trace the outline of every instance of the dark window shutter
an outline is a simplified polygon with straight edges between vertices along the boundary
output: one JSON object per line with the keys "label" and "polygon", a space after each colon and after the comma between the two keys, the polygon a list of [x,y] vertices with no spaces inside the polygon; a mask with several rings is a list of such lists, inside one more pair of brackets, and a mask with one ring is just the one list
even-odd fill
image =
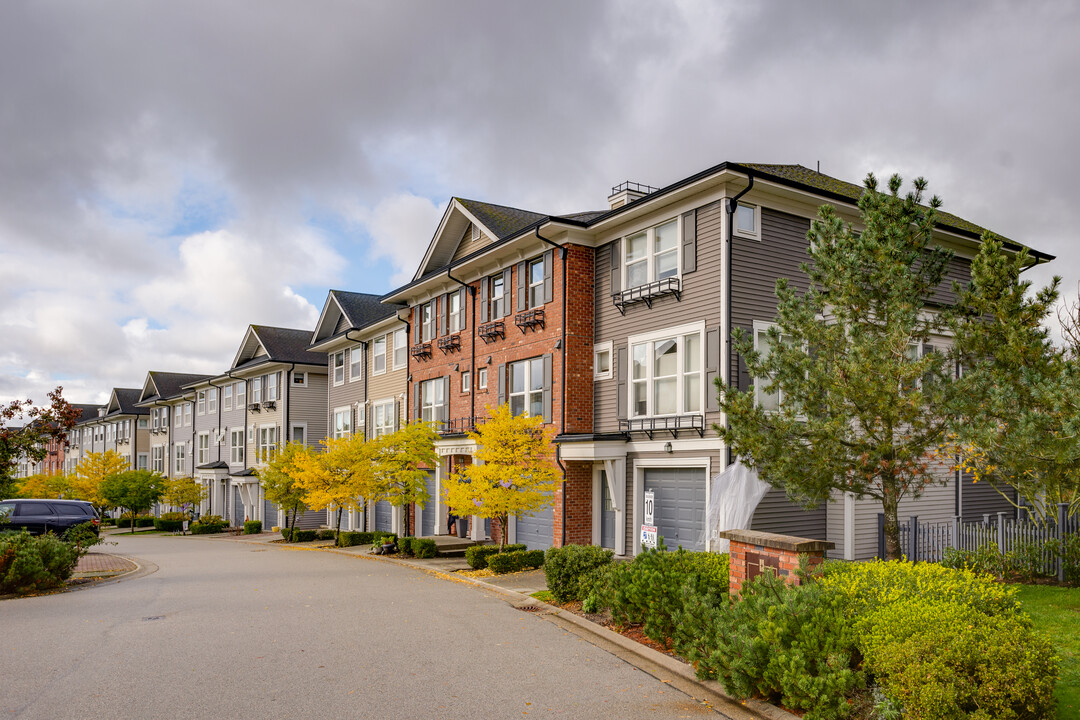
{"label": "dark window shutter", "polygon": [[527,269],[525,261],[517,264],[517,289],[516,308],[519,312],[527,309]]}
{"label": "dark window shutter", "polygon": [[399,430],[401,425],[400,421],[401,417],[400,401],[397,399],[395,399],[394,404],[394,422],[393,426],[395,431]]}
{"label": "dark window shutter", "polygon": [[506,317],[510,314],[511,302],[511,284],[512,280],[511,275],[511,267],[506,267],[503,272],[503,293],[504,291],[502,317]]}
{"label": "dark window shutter", "polygon": [[616,378],[616,395],[617,415],[618,419],[623,420],[628,418],[628,389],[627,385],[628,365],[628,351],[627,347],[619,347],[615,354],[615,361],[613,370]]}
{"label": "dark window shutter", "polygon": [[[544,278],[543,282],[544,302],[549,304],[553,299],[553,267],[554,261],[553,250],[548,250],[544,255]],[[562,280],[565,282],[565,278]]]}
{"label": "dark window shutter", "polygon": [[449,419],[450,389],[450,376],[445,376],[440,380],[443,384],[443,404],[439,408],[439,415],[440,427],[445,427],[445,424]]}
{"label": "dark window shutter", "polygon": [[610,290],[613,294],[621,291],[621,240],[615,240],[610,245],[609,253],[610,275]]}
{"label": "dark window shutter", "polygon": [[422,325],[422,305],[418,305],[413,308],[413,316],[414,338],[415,336],[414,342],[419,344],[422,340],[422,334],[423,330]]}
{"label": "dark window shutter", "polygon": [[720,327],[706,329],[705,336],[705,360],[704,364],[705,376],[705,412],[715,412],[719,410],[718,390],[715,383],[716,379],[719,375],[720,361]]}
{"label": "dark window shutter", "polygon": [[488,305],[488,291],[490,280],[485,277],[480,281],[480,322],[485,324],[488,320],[488,314],[489,310]]}
{"label": "dark window shutter", "polygon": [[439,315],[438,336],[443,336],[447,335],[448,325],[449,293],[442,295],[440,303],[441,306]]}
{"label": "dark window shutter", "polygon": [[683,234],[682,243],[682,272],[685,274],[696,270],[696,210],[692,210],[682,215],[682,230]]}
{"label": "dark window shutter", "polygon": [[498,404],[503,406],[507,401],[507,389],[506,368],[506,364],[498,364],[497,371]]}
{"label": "dark window shutter", "polygon": [[459,328],[463,330],[467,329],[467,312],[466,314],[468,292],[467,294],[465,287],[459,289]]}
{"label": "dark window shutter", "polygon": [[543,365],[543,393],[542,397],[544,422],[548,423],[552,422],[552,354],[547,354],[542,357]]}
{"label": "dark window shutter", "polygon": [[421,390],[422,383],[417,381],[414,385],[414,420],[419,421],[422,419],[421,402],[422,395]]}

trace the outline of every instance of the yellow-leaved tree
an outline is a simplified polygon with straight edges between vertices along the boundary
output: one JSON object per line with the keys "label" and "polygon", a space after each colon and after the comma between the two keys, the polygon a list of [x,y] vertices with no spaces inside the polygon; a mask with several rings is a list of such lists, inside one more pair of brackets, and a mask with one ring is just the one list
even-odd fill
{"label": "yellow-leaved tree", "polygon": [[90,452],[77,464],[71,482],[72,498],[88,501],[95,505],[101,513],[111,506],[101,493],[101,486],[106,479],[130,470],[129,463],[112,449],[101,453]]}
{"label": "yellow-leaved tree", "polygon": [[[374,500],[387,500],[391,505],[404,508],[413,503],[425,504],[430,500],[425,481],[430,468],[434,468],[437,460],[434,444],[438,436],[430,424],[418,421],[403,427],[393,433],[375,438],[367,443],[373,447],[378,489]],[[404,536],[410,535],[409,512],[404,512]]]}
{"label": "yellow-leaved tree", "polygon": [[[266,499],[275,504],[285,512],[286,530],[294,529],[297,516],[308,508],[303,491],[299,485],[300,465],[314,452],[305,443],[287,443],[265,466],[255,470],[265,494]],[[285,537],[291,540],[292,535],[289,531]]]}
{"label": "yellow-leaved tree", "polygon": [[551,430],[542,430],[543,418],[523,415],[513,416],[507,403],[497,407],[489,420],[468,435],[478,445],[473,464],[450,476],[444,484],[445,500],[452,512],[458,515],[472,515],[500,520],[502,528],[500,550],[505,546],[508,516],[533,513],[551,505],[559,474],[552,463]]}
{"label": "yellow-leaved tree", "polygon": [[349,437],[329,438],[322,441],[324,452],[311,452],[298,456],[296,462],[296,482],[307,506],[315,508],[326,507],[336,510],[335,530],[339,533],[342,513],[345,509],[362,510],[366,502],[374,500],[379,491],[373,459],[375,448],[373,443],[366,443],[362,435],[354,435]]}
{"label": "yellow-leaved tree", "polygon": [[171,480],[165,480],[161,501],[168,505],[179,508],[193,518],[195,508],[205,500],[208,494],[208,489],[201,484],[190,478],[178,478]]}
{"label": "yellow-leaved tree", "polygon": [[20,496],[26,498],[59,499],[73,499],[71,479],[67,475],[61,474],[50,475],[36,474],[19,481],[17,487]]}

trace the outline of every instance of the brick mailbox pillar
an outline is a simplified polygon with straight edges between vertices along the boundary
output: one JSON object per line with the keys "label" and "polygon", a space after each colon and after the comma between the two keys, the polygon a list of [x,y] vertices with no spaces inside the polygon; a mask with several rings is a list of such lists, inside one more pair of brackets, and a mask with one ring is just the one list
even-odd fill
{"label": "brick mailbox pillar", "polygon": [[811,568],[823,562],[826,550],[834,549],[835,543],[831,542],[750,530],[730,530],[721,532],[717,536],[730,540],[730,561],[729,590],[733,595],[739,592],[743,583],[755,577],[770,568],[790,584],[799,584],[799,579],[795,572],[799,568],[799,555],[807,555]]}

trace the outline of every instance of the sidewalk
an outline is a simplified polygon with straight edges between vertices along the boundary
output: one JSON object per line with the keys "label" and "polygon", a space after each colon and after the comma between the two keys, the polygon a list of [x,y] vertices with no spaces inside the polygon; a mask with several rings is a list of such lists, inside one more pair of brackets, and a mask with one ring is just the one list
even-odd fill
{"label": "sidewalk", "polygon": [[89,552],[80,559],[73,573],[74,576],[100,576],[121,574],[135,570],[138,566],[133,562],[120,556],[99,552]]}

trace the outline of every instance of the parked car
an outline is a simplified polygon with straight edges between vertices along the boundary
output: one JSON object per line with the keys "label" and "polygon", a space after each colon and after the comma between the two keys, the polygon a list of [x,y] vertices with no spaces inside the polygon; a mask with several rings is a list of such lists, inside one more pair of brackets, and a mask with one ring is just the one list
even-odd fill
{"label": "parked car", "polygon": [[31,534],[42,534],[49,532],[60,534],[73,527],[87,522],[91,523],[96,534],[100,529],[100,521],[97,511],[90,502],[73,500],[35,499],[8,499],[0,502],[0,531],[25,529]]}

